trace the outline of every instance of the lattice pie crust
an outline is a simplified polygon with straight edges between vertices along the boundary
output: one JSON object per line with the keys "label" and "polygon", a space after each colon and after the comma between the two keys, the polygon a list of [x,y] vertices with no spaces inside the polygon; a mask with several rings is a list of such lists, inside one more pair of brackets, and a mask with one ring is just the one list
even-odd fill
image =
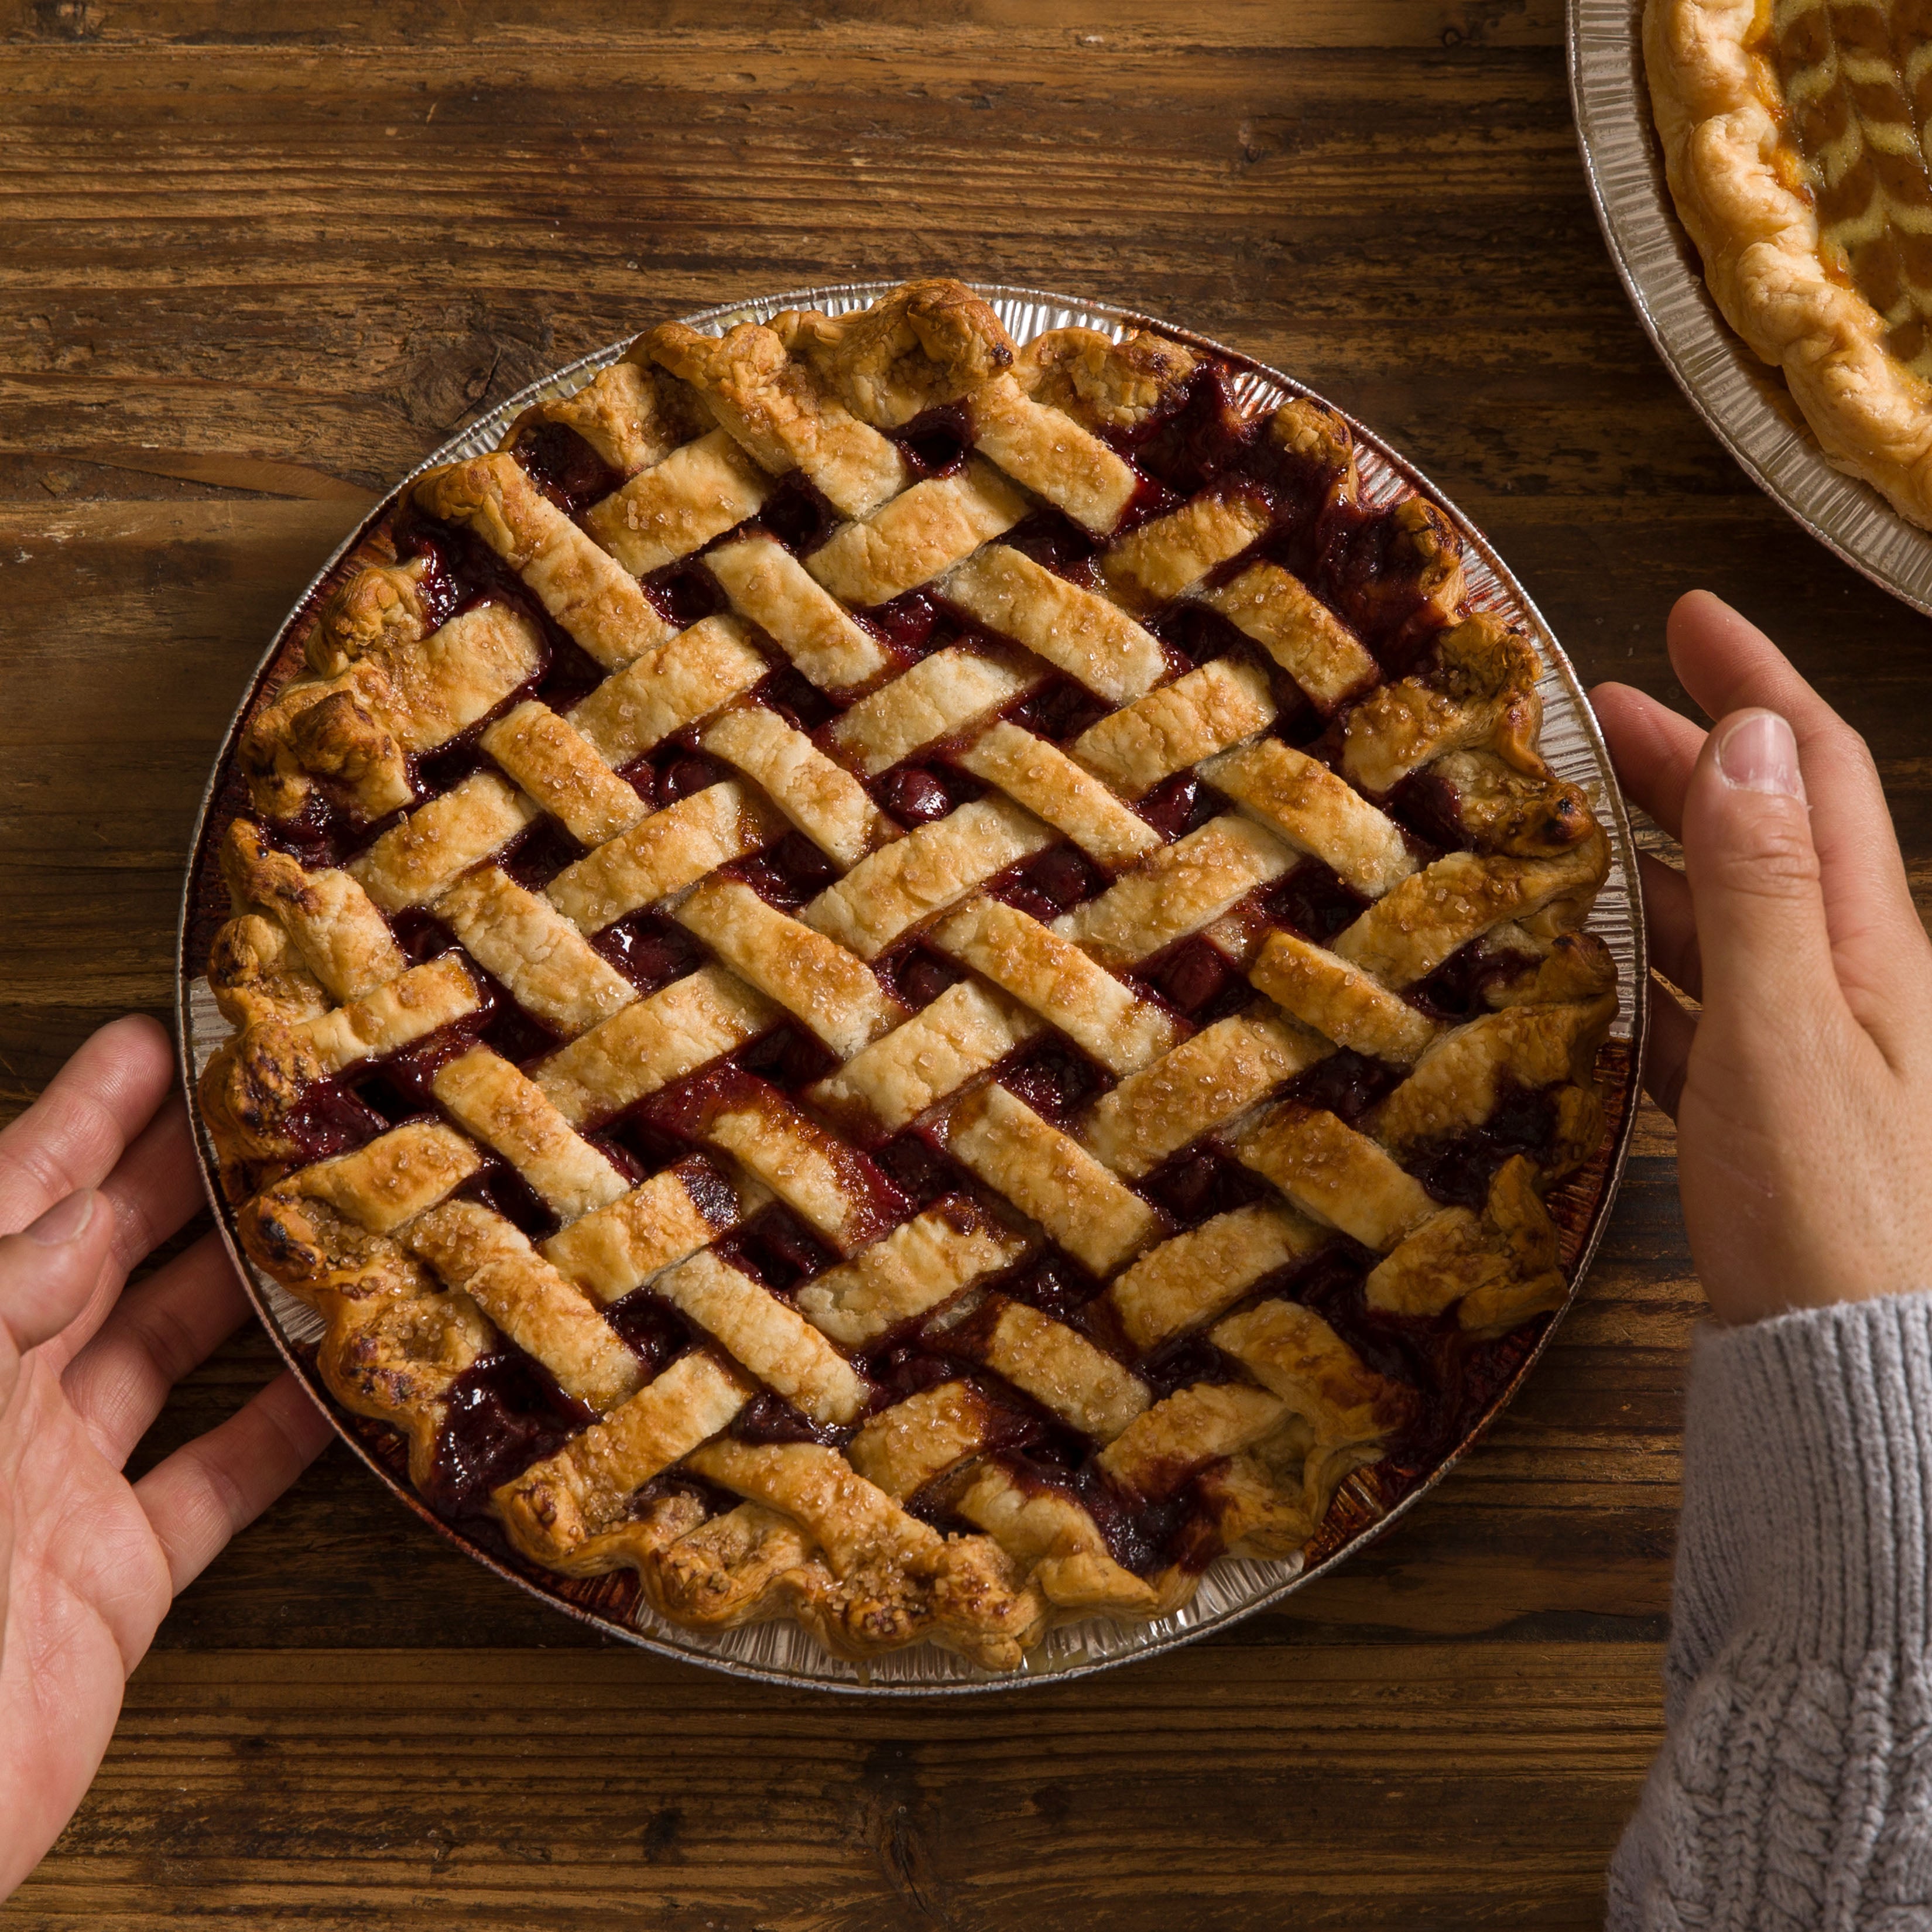
{"label": "lattice pie crust", "polygon": [[790,312],[716,339],[667,324],[574,395],[530,410],[498,452],[432,471],[307,636],[308,668],[257,706],[237,754],[246,797],[220,845],[234,914],[213,941],[208,976],[235,1034],[206,1070],[200,1096],[250,1255],[324,1317],[320,1370],[341,1402],[402,1432],[418,1487],[449,1514],[493,1523],[525,1560],[574,1576],[630,1568],[658,1612],[700,1628],[788,1615],[850,1656],[929,1638],[1005,1670],[1057,1619],[1167,1612],[1222,1550],[1286,1556],[1304,1546],[1352,1470],[1440,1446],[1472,1361],[1566,1292],[1544,1193],[1602,1135],[1593,1069],[1616,1004],[1609,956],[1582,928],[1607,861],[1589,806],[1538,755],[1538,656],[1524,638],[1464,606],[1458,538],[1430,502],[1364,503],[1346,424],[1312,400],[1245,414],[1220,364],[1160,336],[1060,329],[1016,349],[987,306],[956,284],[923,282],[842,318]]}

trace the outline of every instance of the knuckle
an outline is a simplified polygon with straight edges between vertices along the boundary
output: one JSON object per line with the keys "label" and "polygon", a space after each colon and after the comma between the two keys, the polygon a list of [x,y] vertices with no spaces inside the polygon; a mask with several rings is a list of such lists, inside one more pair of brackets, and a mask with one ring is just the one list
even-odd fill
{"label": "knuckle", "polygon": [[59,1159],[51,1148],[33,1140],[24,1140],[15,1147],[0,1147],[0,1197],[14,1198],[29,1205],[16,1210],[14,1217],[22,1227],[35,1217],[44,1205],[52,1204],[73,1191],[76,1184],[70,1169]]}
{"label": "knuckle", "polygon": [[165,1386],[170,1387],[196,1365],[200,1357],[195,1336],[178,1315],[166,1308],[150,1306],[130,1316],[133,1339],[152,1371]]}
{"label": "knuckle", "polygon": [[159,1216],[152,1204],[139,1196],[124,1196],[116,1199],[116,1248],[124,1260],[130,1264],[154,1252],[166,1238]]}
{"label": "knuckle", "polygon": [[1721,890],[1751,897],[1788,901],[1816,890],[1820,878],[1820,861],[1807,830],[1791,812],[1766,813],[1750,828],[1749,837],[1714,854],[1712,880]]}
{"label": "knuckle", "polygon": [[235,1471],[221,1456],[204,1448],[196,1459],[208,1505],[227,1535],[250,1519],[246,1495]]}
{"label": "knuckle", "polygon": [[1877,762],[1865,736],[1846,722],[1834,717],[1805,742],[1805,764],[1813,780],[1812,789],[1853,796],[1861,794],[1883,795],[1883,783]]}
{"label": "knuckle", "polygon": [[1874,777],[1877,775],[1876,763],[1865,736],[1843,720],[1836,720],[1828,736],[1830,743],[1838,754]]}

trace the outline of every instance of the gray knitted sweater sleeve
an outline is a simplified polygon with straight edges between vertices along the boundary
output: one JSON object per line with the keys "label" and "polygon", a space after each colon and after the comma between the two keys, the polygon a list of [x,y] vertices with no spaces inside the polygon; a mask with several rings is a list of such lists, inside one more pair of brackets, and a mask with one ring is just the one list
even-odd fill
{"label": "gray knitted sweater sleeve", "polygon": [[1855,1304],[1701,1335],[1694,1348],[1686,1427],[1683,1508],[1665,1678],[1666,1741],[1610,1869],[1609,1923],[1614,1932],[1694,1928],[1718,1932],[1900,1932],[1932,1926],[1932,1670],[1928,1670],[1928,1510],[1932,1510],[1932,1294]]}

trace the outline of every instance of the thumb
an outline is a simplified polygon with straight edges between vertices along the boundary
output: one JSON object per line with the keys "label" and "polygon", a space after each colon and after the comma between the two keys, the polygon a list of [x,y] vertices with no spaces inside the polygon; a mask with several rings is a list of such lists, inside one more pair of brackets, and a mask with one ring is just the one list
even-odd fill
{"label": "thumb", "polygon": [[1836,979],[1809,812],[1793,731],[1784,718],[1768,710],[1749,709],[1722,718],[1707,737],[1690,781],[1683,814],[1683,843],[1701,957],[1702,1003],[1715,1016],[1787,1018],[1795,1008],[1812,1007]]}

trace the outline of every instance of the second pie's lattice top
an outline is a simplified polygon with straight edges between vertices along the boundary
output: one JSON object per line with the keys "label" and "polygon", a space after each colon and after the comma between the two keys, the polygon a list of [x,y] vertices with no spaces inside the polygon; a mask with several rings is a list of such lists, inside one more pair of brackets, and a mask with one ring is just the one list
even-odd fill
{"label": "second pie's lattice top", "polygon": [[1932,164],[1925,145],[1932,115],[1932,12],[1927,0],[1894,0],[1847,6],[1835,0],[1782,0],[1770,10],[1768,46],[1781,86],[1780,117],[1795,142],[1816,206],[1822,244],[1829,261],[1854,284],[1884,320],[1889,352],[1922,376],[1932,374],[1932,347],[1926,326],[1932,310]]}
{"label": "second pie's lattice top", "polygon": [[1581,929],[1608,855],[1585,800],[1541,761],[1534,651],[1495,619],[1466,614],[1455,532],[1423,499],[1364,505],[1346,424],[1312,401],[1246,416],[1218,365],[1161,338],[1056,331],[1019,351],[968,291],[928,283],[842,319],[790,314],[715,338],[668,324],[575,396],[530,411],[500,452],[429,473],[379,563],[348,583],[308,638],[309,670],[257,712],[239,754],[253,802],[223,847],[236,914],[215,942],[208,976],[236,1033],[202,1091],[250,1252],[326,1316],[322,1371],[342,1400],[406,1431],[418,1486],[447,1510],[488,1507],[526,1557],[572,1574],[629,1564],[665,1615],[712,1625],[784,1610],[860,1654],[926,1634],[1007,1667],[1054,1616],[1171,1608],[1219,1550],[1299,1548],[1343,1474],[1428,1427],[1458,1348],[1556,1304],[1564,1289],[1543,1192],[1601,1136],[1592,1067],[1616,1003],[1608,957]]}

